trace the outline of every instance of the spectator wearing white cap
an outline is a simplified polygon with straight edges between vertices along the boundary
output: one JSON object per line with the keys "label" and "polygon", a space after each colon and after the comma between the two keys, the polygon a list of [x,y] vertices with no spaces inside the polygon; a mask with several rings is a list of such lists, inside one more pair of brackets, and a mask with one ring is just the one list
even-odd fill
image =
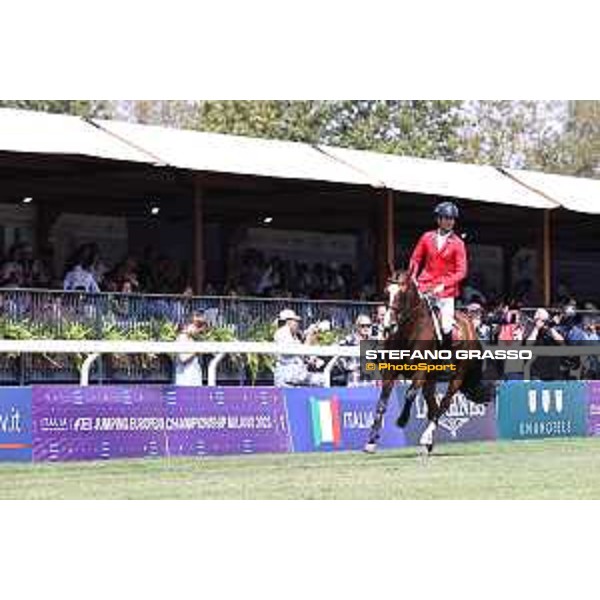
{"label": "spectator wearing white cap", "polygon": [[[302,386],[300,385],[317,386],[325,384],[323,374],[310,372],[303,357],[291,354],[278,355],[274,373],[274,382],[276,387]],[[280,312],[278,320],[280,325],[274,336],[274,341],[279,344],[290,346],[305,344],[312,344],[316,341],[317,327],[311,327],[307,330],[304,343],[300,331],[300,324],[301,318],[292,309],[285,309]]]}
{"label": "spectator wearing white cap", "polygon": [[492,334],[490,326],[483,321],[483,308],[479,303],[473,302],[466,307],[466,312],[470,317],[472,321],[479,340],[487,343],[491,343],[491,334]]}

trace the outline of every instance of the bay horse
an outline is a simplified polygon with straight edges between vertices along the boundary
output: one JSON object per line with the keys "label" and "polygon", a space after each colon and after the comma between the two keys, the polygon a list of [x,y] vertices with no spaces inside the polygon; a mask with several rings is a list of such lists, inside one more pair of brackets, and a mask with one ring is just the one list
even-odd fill
{"label": "bay horse", "polygon": [[[418,290],[416,280],[405,271],[397,271],[389,278],[386,290],[388,298],[384,323],[384,349],[403,349],[411,351],[440,350],[443,345],[436,333],[436,325],[426,296]],[[428,456],[433,451],[434,434],[441,416],[449,409],[454,395],[460,391],[470,400],[479,404],[486,404],[493,400],[495,392],[495,384],[490,381],[482,383],[482,361],[478,359],[453,360],[457,368],[452,373],[447,390],[438,406],[436,398],[436,384],[440,371],[416,371],[406,392],[403,407],[396,423],[401,429],[408,423],[412,406],[418,394],[422,393],[427,405],[428,424],[419,442]],[[374,421],[364,451],[374,454],[387,408],[399,371],[385,370],[383,374],[382,389],[377,403]],[[482,350],[482,346],[478,338],[472,320],[458,310],[455,315],[455,334],[451,349]]]}

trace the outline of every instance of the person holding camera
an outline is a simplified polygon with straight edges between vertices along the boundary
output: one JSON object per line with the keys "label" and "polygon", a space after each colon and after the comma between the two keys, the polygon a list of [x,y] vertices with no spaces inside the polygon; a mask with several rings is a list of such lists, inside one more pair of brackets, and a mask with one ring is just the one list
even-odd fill
{"label": "person holding camera", "polygon": [[[277,360],[274,371],[274,383],[276,387],[305,386],[324,386],[324,374],[309,371],[307,363],[304,357],[292,354],[279,354]],[[313,345],[317,342],[318,326],[314,325],[310,326],[303,336],[300,330],[301,317],[290,309],[283,309],[279,315],[278,322],[279,326],[274,336],[275,343],[288,346],[307,345]]]}
{"label": "person holding camera", "polygon": [[[565,344],[565,339],[559,330],[558,325],[551,317],[546,309],[540,308],[535,312],[533,321],[525,332],[524,339],[524,344],[530,345],[547,346],[557,346]],[[561,358],[557,356],[536,357],[532,365],[531,373],[532,379],[545,380],[559,380],[561,377]]]}

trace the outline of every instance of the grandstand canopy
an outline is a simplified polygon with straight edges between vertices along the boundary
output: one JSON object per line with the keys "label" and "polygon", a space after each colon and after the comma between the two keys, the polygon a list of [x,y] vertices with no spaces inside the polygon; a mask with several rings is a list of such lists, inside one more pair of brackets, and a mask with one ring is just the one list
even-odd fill
{"label": "grandstand canopy", "polygon": [[559,203],[546,198],[509,178],[494,167],[433,160],[322,146],[322,151],[382,181],[385,187],[398,191],[405,191],[424,194],[431,194],[457,198],[532,208],[551,209],[558,207]]}
{"label": "grandstand canopy", "polygon": [[211,175],[225,175],[235,177],[252,177],[341,184],[441,196],[538,209],[562,208],[580,212],[600,214],[600,181],[527,171],[503,170],[488,166],[439,161],[332,147],[202,132],[103,120],[90,121],[76,117],[10,109],[0,109],[0,153],[20,153],[32,155],[85,157],[132,163],[151,168],[166,167]]}
{"label": "grandstand canopy", "polygon": [[379,185],[374,179],[322,152],[308,144],[246,137],[134,124],[124,122],[96,120],[95,122],[101,129],[154,155],[170,166],[188,170],[302,180],[310,180],[363,185]]}
{"label": "grandstand canopy", "polygon": [[547,198],[561,205],[568,210],[584,213],[600,214],[600,180],[557,175],[523,170],[506,170],[510,175],[527,186],[531,189],[541,193]]}
{"label": "grandstand canopy", "polygon": [[0,152],[11,152],[35,154],[78,156],[151,164],[156,162],[145,153],[107,134],[79,117],[10,109],[0,109]]}

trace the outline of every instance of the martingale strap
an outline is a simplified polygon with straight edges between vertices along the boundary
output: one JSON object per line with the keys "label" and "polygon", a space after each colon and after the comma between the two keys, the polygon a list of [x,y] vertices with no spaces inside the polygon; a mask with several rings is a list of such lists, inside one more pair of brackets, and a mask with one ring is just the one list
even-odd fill
{"label": "martingale strap", "polygon": [[431,295],[422,293],[417,286],[416,288],[421,299],[425,301],[431,315],[434,326],[434,330],[437,339],[441,344],[443,340],[442,334],[441,323],[438,312],[434,304],[434,300]]}

